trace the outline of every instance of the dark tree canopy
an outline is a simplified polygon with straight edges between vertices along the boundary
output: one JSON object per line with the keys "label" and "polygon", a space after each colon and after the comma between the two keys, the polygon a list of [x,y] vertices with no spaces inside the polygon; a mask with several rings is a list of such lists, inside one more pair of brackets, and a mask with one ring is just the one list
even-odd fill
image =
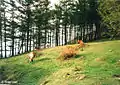
{"label": "dark tree canopy", "polygon": [[[76,43],[76,40],[81,39],[85,42],[90,41],[97,39],[100,39],[101,37],[102,30],[100,26],[100,22],[102,22],[108,26],[115,29],[117,28],[118,30],[118,24],[120,19],[118,18],[119,14],[118,15],[119,5],[119,1],[115,2],[114,0],[112,4],[110,1],[106,4],[107,0],[103,0],[99,2],[98,0],[60,0],[60,2],[52,7],[50,6],[51,2],[48,0],[1,0],[0,3],[0,48],[1,46],[0,53],[1,57],[5,57],[12,56],[26,52],[32,51],[35,47],[40,48],[47,48],[48,46],[47,47],[48,43],[50,48],[56,46],[69,44],[74,43]],[[101,21],[100,16],[101,15],[103,21]],[[116,10],[113,11],[114,7]],[[111,13],[108,11],[112,11]],[[112,22],[110,21],[108,20],[112,20]],[[98,13],[99,11],[100,15]]]}

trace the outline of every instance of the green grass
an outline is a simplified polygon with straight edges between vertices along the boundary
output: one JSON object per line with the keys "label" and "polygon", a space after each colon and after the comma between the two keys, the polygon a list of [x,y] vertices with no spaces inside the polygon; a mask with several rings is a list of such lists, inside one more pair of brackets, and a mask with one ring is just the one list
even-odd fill
{"label": "green grass", "polygon": [[[89,45],[83,50],[85,51],[79,51],[78,55],[74,58],[72,58],[68,60],[62,61],[56,60],[57,56],[58,58],[60,53],[64,48],[65,46],[61,47],[63,46],[47,49],[46,49],[42,51],[42,55],[35,58],[34,62],[30,63],[28,63],[26,59],[25,54],[23,55],[5,59],[1,59],[0,62],[0,71],[3,75],[3,79],[6,80],[16,80],[18,81],[18,85],[120,85],[120,80],[113,77],[114,74],[120,74],[120,40],[114,40],[114,41],[94,42],[88,43]],[[84,75],[85,75],[85,78],[81,79],[79,78]]]}

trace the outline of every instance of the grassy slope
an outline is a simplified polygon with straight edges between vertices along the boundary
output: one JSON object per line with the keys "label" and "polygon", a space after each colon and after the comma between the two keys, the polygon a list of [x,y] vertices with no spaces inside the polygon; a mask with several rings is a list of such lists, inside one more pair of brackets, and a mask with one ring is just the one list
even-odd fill
{"label": "grassy slope", "polygon": [[[76,57],[69,60],[63,61],[56,60],[56,58],[57,58],[64,47],[57,47],[43,50],[42,53],[43,55],[37,57],[33,63],[28,63],[25,57],[25,55],[14,57],[7,59],[1,59],[0,62],[0,66],[3,71],[0,71],[4,74],[4,78],[8,80],[17,80],[19,81],[19,85],[120,85],[120,81],[119,80],[112,77],[115,74],[120,74],[120,47],[120,40],[115,40],[117,41],[98,42],[90,43],[87,44],[91,45],[87,47],[83,50],[85,51],[79,51],[79,53]],[[85,75],[85,77],[81,81],[80,78],[82,76]]]}

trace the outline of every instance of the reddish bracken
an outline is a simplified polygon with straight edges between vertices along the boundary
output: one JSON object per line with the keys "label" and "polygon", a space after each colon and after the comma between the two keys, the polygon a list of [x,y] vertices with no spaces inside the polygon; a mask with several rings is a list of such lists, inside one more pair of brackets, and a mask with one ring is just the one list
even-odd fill
{"label": "reddish bracken", "polygon": [[73,57],[77,54],[77,52],[76,48],[71,46],[67,46],[60,54],[60,55],[57,59],[61,60],[65,60]]}

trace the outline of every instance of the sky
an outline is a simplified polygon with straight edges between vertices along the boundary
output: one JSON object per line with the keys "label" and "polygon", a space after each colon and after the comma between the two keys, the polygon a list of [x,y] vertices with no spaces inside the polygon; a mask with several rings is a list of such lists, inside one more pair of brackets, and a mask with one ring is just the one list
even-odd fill
{"label": "sky", "polygon": [[60,0],[50,0],[51,2],[51,6],[55,5],[53,4],[58,4]]}

